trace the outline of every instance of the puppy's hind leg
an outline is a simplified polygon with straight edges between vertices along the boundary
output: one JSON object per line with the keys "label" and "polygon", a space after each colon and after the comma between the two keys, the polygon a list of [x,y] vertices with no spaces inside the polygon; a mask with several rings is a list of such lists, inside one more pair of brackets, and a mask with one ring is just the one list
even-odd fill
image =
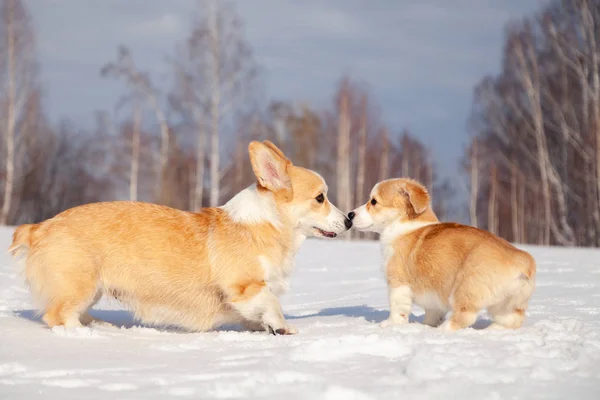
{"label": "puppy's hind leg", "polygon": [[448,331],[453,331],[469,327],[475,323],[477,319],[478,310],[474,308],[462,308],[453,310],[450,316],[444,323],[440,325],[440,329]]}
{"label": "puppy's hind leg", "polygon": [[527,309],[529,300],[533,292],[535,284],[534,279],[529,278],[520,273],[515,279],[508,282],[505,290],[506,296],[501,302],[492,306],[488,307],[488,312],[494,322],[488,329],[496,329],[500,328],[517,329],[521,327],[525,318],[525,310]]}
{"label": "puppy's hind leg", "polygon": [[475,323],[477,319],[478,313],[482,308],[481,305],[483,302],[483,295],[477,288],[476,282],[462,282],[456,289],[452,297],[452,310],[451,314],[448,318],[440,327],[441,330],[452,331],[469,327]]}
{"label": "puppy's hind leg", "polygon": [[487,328],[490,329],[500,329],[504,328],[511,329],[517,329],[521,327],[523,323],[525,316],[525,310],[521,309],[508,310],[494,309],[487,309],[493,319],[494,323]]}
{"label": "puppy's hind leg", "polygon": [[444,316],[446,312],[442,310],[436,309],[426,309],[425,311],[425,315],[423,320],[423,324],[433,327],[437,327],[442,323],[443,319]]}

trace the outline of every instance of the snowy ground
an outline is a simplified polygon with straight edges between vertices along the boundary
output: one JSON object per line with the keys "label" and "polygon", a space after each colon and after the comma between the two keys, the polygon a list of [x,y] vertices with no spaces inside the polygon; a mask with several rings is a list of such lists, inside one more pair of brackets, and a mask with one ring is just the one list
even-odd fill
{"label": "snowy ground", "polygon": [[[337,241],[308,241],[299,253],[290,291],[282,300],[287,318],[301,331],[298,335],[285,337],[227,330],[200,334],[170,332],[136,325],[118,305],[102,301],[94,314],[124,327],[93,327],[70,333],[49,330],[34,316],[28,293],[16,275],[14,265],[4,250],[0,252],[0,399],[35,398],[42,395],[48,399],[116,398],[120,399],[209,398],[333,399],[406,398],[413,399],[471,398],[484,399],[517,398],[600,399],[600,251],[545,248],[529,248],[538,261],[538,283],[524,328],[517,331],[485,331],[488,322],[483,315],[474,328],[454,333],[445,333],[416,323],[390,329],[381,329],[377,323],[388,317],[386,291],[379,265],[380,256],[378,244]],[[8,248],[11,229],[0,229],[0,249]],[[419,322],[423,310],[414,309],[412,319]]]}

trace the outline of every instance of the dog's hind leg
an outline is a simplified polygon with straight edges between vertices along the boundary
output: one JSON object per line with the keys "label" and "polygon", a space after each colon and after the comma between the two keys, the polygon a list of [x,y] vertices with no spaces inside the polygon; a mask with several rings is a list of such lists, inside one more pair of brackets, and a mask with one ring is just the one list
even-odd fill
{"label": "dog's hind leg", "polygon": [[73,328],[82,326],[82,318],[86,323],[88,315],[87,311],[92,304],[99,299],[98,290],[95,280],[89,279],[75,281],[69,281],[68,285],[61,285],[62,287],[55,289],[56,293],[52,296],[49,304],[43,317],[43,321],[50,327],[57,326],[65,326],[65,328]]}
{"label": "dog's hind leg", "polygon": [[100,300],[103,294],[101,290],[98,290],[94,298],[85,311],[81,313],[80,322],[84,325],[89,325],[92,323],[107,325],[112,325],[112,324],[99,318],[93,316],[89,314],[89,310]]}

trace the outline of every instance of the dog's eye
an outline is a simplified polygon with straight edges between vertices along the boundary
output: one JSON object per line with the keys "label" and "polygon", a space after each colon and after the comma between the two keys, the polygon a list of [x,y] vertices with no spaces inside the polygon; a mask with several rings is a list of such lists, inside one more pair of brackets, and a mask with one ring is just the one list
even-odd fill
{"label": "dog's eye", "polygon": [[371,199],[370,204],[371,202],[371,205],[375,206],[377,203],[376,199],[372,198],[374,199]]}
{"label": "dog's eye", "polygon": [[317,202],[322,203],[323,203],[325,199],[323,194],[322,193],[320,194],[315,198]]}

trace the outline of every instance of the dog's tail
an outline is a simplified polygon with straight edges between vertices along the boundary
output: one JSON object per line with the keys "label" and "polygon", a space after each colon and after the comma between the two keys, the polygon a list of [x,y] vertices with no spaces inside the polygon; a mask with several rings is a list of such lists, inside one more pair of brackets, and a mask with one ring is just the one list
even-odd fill
{"label": "dog's tail", "polygon": [[18,227],[13,234],[13,240],[11,245],[8,250],[8,251],[13,257],[17,257],[21,255],[26,254],[31,246],[31,237],[33,232],[37,229],[38,225],[36,224],[25,224]]}

